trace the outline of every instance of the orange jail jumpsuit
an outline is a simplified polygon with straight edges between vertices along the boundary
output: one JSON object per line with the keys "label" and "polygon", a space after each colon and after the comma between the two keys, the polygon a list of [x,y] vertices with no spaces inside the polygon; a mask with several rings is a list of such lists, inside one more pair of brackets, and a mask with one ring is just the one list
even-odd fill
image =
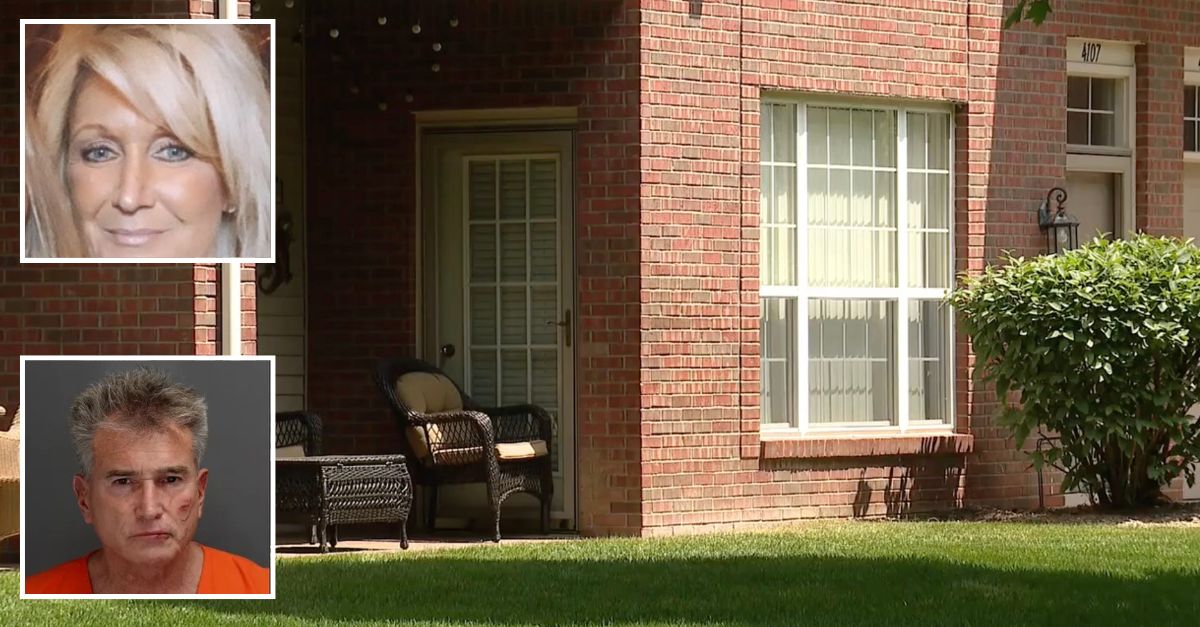
{"label": "orange jail jumpsuit", "polygon": [[[267,594],[270,590],[270,571],[245,558],[223,551],[202,545],[203,563],[196,594]],[[94,552],[26,578],[26,594],[93,594],[87,563]]]}

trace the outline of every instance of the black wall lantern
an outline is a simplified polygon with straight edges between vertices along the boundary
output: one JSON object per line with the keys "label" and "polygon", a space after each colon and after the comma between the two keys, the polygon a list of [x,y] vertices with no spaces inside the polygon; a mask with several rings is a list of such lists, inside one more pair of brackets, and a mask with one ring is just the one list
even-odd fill
{"label": "black wall lantern", "polygon": [[[1078,220],[1066,212],[1065,203],[1067,196],[1066,190],[1060,187],[1053,187],[1047,194],[1038,211],[1039,227],[1047,233],[1048,250],[1053,254],[1064,252],[1078,247],[1078,232],[1080,224]],[[1051,209],[1052,196],[1056,207]]]}

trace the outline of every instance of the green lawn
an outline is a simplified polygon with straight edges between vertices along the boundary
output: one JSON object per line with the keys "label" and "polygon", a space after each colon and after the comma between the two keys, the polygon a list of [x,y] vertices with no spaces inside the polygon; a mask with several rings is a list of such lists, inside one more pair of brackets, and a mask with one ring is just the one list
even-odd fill
{"label": "green lawn", "polygon": [[276,601],[180,601],[110,602],[19,601],[16,573],[0,573],[0,614],[5,625],[92,624],[378,624],[398,622],[432,625],[492,624],[855,625],[878,627],[897,625],[1068,625],[1152,625],[1156,627],[1200,624],[1200,529],[993,523],[820,523],[784,532],[647,540],[592,540],[541,545],[490,546],[409,554],[354,554],[279,561]]}

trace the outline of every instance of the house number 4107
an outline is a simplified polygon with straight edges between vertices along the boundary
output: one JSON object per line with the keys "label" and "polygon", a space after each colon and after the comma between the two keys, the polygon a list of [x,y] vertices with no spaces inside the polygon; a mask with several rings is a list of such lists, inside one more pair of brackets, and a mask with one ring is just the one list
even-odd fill
{"label": "house number 4107", "polygon": [[1096,62],[1100,56],[1101,44],[1093,42],[1084,42],[1082,46],[1082,59],[1087,62]]}

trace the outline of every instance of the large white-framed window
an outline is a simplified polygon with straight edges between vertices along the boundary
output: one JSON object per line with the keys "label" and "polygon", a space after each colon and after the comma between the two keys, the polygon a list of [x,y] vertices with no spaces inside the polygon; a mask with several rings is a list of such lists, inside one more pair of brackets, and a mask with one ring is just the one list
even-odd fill
{"label": "large white-framed window", "polygon": [[1135,125],[1135,82],[1134,49],[1131,43],[1072,38],[1067,41],[1067,137],[1066,182],[1068,211],[1080,220],[1079,237],[1084,243],[1099,234],[1118,237],[1133,234],[1135,223],[1134,171]]}
{"label": "large white-framed window", "polygon": [[1185,161],[1194,162],[1200,162],[1200,48],[1186,48],[1184,58],[1184,108],[1183,112],[1184,156]]}
{"label": "large white-framed window", "polygon": [[832,100],[816,97],[765,97],[761,109],[761,316],[762,428],[764,433],[947,430],[953,425],[953,362],[952,319],[944,298],[953,281],[953,128],[951,107]]}

